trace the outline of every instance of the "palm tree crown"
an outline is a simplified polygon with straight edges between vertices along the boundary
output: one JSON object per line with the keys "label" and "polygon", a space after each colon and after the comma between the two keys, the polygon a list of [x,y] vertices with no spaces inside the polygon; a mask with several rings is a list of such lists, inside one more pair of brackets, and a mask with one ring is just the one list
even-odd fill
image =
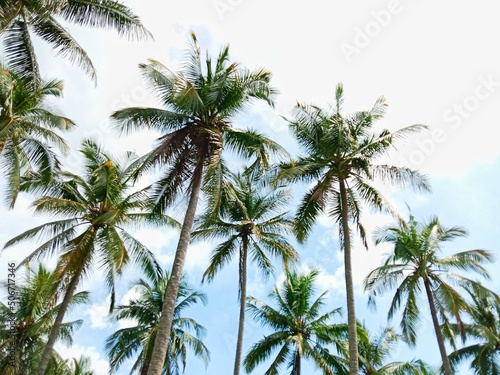
{"label": "palm tree crown", "polygon": [[74,126],[73,122],[67,118],[52,112],[47,104],[49,98],[62,96],[63,81],[53,80],[41,83],[40,87],[34,87],[10,70],[5,70],[0,64],[0,170],[7,178],[7,193],[4,200],[12,209],[21,188],[22,177],[28,177],[34,173],[39,174],[47,183],[59,167],[59,161],[51,146],[55,146],[59,151],[64,153],[69,149],[64,141],[54,130],[67,130]]}
{"label": "palm tree crown", "polygon": [[[421,360],[414,360],[407,362],[398,361],[394,362],[386,363],[387,359],[391,356],[392,352],[400,343],[400,335],[396,334],[393,328],[388,327],[381,330],[377,335],[373,336],[366,332],[365,339],[360,340],[358,349],[360,364],[360,373],[366,375],[430,375],[434,374],[430,368]],[[362,329],[366,331],[366,327]]]}
{"label": "palm tree crown", "polygon": [[344,357],[331,354],[327,347],[331,346],[342,355],[347,332],[346,324],[332,324],[331,318],[340,314],[340,308],[322,314],[321,309],[324,305],[325,292],[313,300],[315,292],[314,283],[318,275],[317,271],[313,270],[309,274],[303,275],[287,271],[285,280],[280,290],[276,287],[269,297],[277,303],[276,309],[252,297],[248,298],[248,309],[255,319],[274,331],[262,339],[251,348],[244,361],[244,365],[247,372],[251,372],[260,364],[269,358],[274,350],[279,351],[264,375],[277,375],[283,365],[289,369],[291,375],[301,375],[301,358],[311,359],[325,374],[347,374],[348,372]]}
{"label": "palm tree crown", "polygon": [[[161,278],[150,282],[139,280],[133,288],[141,294],[136,298],[131,300],[128,305],[117,306],[113,314],[114,320],[127,319],[132,319],[137,323],[133,326],[128,328],[120,329],[108,338],[106,344],[106,349],[109,355],[112,372],[116,371],[126,359],[137,357],[130,373],[146,374],[149,367],[158,325],[164,300],[165,291],[169,280],[169,273],[164,273]],[[205,328],[192,319],[183,316],[185,309],[194,304],[201,302],[206,304],[206,294],[193,290],[183,279],[179,289],[170,340],[163,371],[164,375],[177,375],[181,373],[179,361],[181,361],[183,372],[186,365],[188,346],[192,349],[195,355],[203,360],[206,366],[210,357],[209,352],[201,340],[205,332]]]}
{"label": "palm tree crown", "polygon": [[[388,314],[390,320],[404,302],[404,308],[401,324],[402,332],[406,341],[412,344],[416,342],[418,324],[420,319],[420,306],[417,295],[424,289],[427,297],[444,367],[445,374],[452,374],[444,345],[443,331],[450,337],[450,317],[454,317],[460,322],[460,313],[467,309],[467,302],[454,285],[465,286],[473,286],[485,290],[478,282],[453,271],[464,271],[468,273],[476,273],[484,277],[489,277],[483,265],[492,260],[492,255],[487,251],[479,249],[460,252],[445,256],[439,256],[443,243],[465,236],[467,231],[460,227],[447,228],[442,226],[438,218],[434,216],[428,223],[418,223],[412,215],[407,223],[403,223],[398,227],[389,226],[378,230],[376,234],[376,243],[392,243],[393,251],[387,258],[383,265],[370,272],[364,281],[366,290],[371,292],[371,297],[397,287]],[[443,321],[443,328],[440,327],[439,320]]]}
{"label": "palm tree crown", "polygon": [[125,133],[140,130],[153,130],[162,133],[153,150],[144,157],[139,173],[153,166],[159,166],[164,172],[163,177],[156,183],[153,195],[160,210],[165,209],[182,193],[186,183],[193,184],[193,180],[200,178],[202,170],[206,168],[205,185],[215,189],[220,187],[225,169],[222,154],[223,147],[234,150],[242,156],[249,158],[254,156],[262,166],[269,166],[268,153],[273,152],[285,152],[279,145],[253,130],[242,130],[234,127],[230,119],[241,110],[252,98],[261,98],[271,104],[274,91],[269,85],[271,73],[263,69],[253,72],[240,68],[238,63],[229,63],[229,46],[224,47],[213,64],[211,58],[207,56],[205,70],[202,63],[196,36],[192,33],[192,43],[183,72],[175,73],[157,61],[150,59],[148,63],[139,65],[142,72],[166,109],[132,107],[117,111],[112,116],[115,123]]}
{"label": "palm tree crown", "polygon": [[449,356],[450,362],[453,368],[464,361],[471,359],[470,368],[475,375],[500,374],[500,300],[498,296],[492,293],[486,292],[481,288],[472,287],[466,289],[472,300],[468,313],[470,320],[461,327],[456,324],[451,324],[451,331],[457,336],[461,336],[464,331],[468,340],[471,339],[476,342],[466,346],[453,352]]}
{"label": "palm tree crown", "polygon": [[[64,287],[60,282],[60,277],[56,272],[50,271],[40,264],[36,269],[27,268],[25,277],[16,284],[17,297],[14,312],[15,329],[10,330],[10,325],[4,324],[0,325],[0,373],[8,375],[21,374],[31,374],[35,372],[56,316],[60,308]],[[83,324],[81,320],[63,323],[58,336],[58,340],[66,344],[72,344],[72,334]],[[80,292],[72,296],[68,309],[73,308],[88,301],[88,292]],[[5,322],[10,322],[12,318],[12,312],[6,304],[0,302],[0,321]],[[64,363],[56,352],[52,353],[49,365],[49,371],[54,371],[59,365]],[[15,367],[11,367],[11,353],[9,348],[15,348]],[[15,336],[10,334],[15,331]]]}
{"label": "palm tree crown", "polygon": [[149,37],[150,33],[146,30],[136,15],[126,6],[115,0],[36,0],[32,1],[16,0],[2,0],[0,10],[0,35],[3,40],[6,60],[13,70],[23,78],[27,78],[36,88],[40,80],[40,74],[32,41],[31,33],[35,34],[57,51],[57,54],[62,55],[78,65],[95,79],[95,70],[90,59],[85,51],[58,20],[62,20],[76,25],[116,29],[120,35],[136,37]]}

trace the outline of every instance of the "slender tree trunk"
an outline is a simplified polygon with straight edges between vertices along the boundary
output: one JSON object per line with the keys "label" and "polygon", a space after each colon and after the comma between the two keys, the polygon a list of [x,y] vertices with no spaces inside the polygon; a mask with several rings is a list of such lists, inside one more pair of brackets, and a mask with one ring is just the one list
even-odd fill
{"label": "slender tree trunk", "polygon": [[242,246],[240,250],[239,269],[239,275],[240,283],[239,287],[240,299],[239,325],[238,330],[236,353],[235,359],[234,370],[234,375],[239,375],[240,371],[244,332],[245,321],[246,299],[247,268],[247,260],[248,242],[248,238],[244,235]]}
{"label": "slender tree trunk", "polygon": [[69,284],[63,300],[60,305],[59,310],[52,328],[47,342],[43,352],[41,358],[37,371],[37,375],[44,375],[47,369],[53,350],[54,345],[60,330],[64,316],[67,311],[70,302],[79,283],[81,275],[85,266],[85,262],[81,262],[80,266],[76,271],[71,280]]}
{"label": "slender tree trunk", "polygon": [[349,364],[350,371],[350,375],[358,375],[359,371],[358,366],[358,349],[357,326],[355,310],[354,291],[352,275],[351,246],[351,242],[348,219],[348,203],[345,182],[342,178],[339,182],[339,186],[341,199],[341,221],[344,245],[344,256],[345,278],[347,303],[348,323]]}
{"label": "slender tree trunk", "polygon": [[296,367],[297,365],[296,371],[296,375],[301,375],[301,355],[299,350],[297,350]]}
{"label": "slender tree trunk", "polygon": [[169,281],[166,290],[161,316],[158,324],[156,337],[149,367],[147,375],[161,375],[166,355],[173,319],[176,301],[184,266],[191,234],[201,187],[203,168],[203,160],[199,160],[193,175],[192,187],[188,205],[181,231]]}
{"label": "slender tree trunk", "polygon": [[447,355],[445,346],[444,342],[444,338],[438,321],[437,314],[429,280],[425,278],[424,283],[426,292],[431,312],[431,315],[435,331],[442,360],[444,373],[446,375],[453,375],[450,363]]}

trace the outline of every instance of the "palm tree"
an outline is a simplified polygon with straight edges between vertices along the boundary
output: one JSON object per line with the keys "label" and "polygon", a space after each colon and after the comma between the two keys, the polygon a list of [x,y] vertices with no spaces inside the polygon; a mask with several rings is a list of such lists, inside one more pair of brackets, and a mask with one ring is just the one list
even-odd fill
{"label": "palm tree", "polygon": [[[207,56],[205,70],[202,66],[199,48],[194,34],[192,34],[192,43],[182,72],[174,73],[157,61],[151,60],[146,64],[141,64],[140,69],[167,109],[145,108],[127,108],[113,114],[114,119],[123,131],[149,129],[163,132],[152,151],[145,156],[140,172],[156,165],[163,168],[163,177],[156,183],[153,191],[157,210],[162,211],[176,199],[188,191],[188,203],[174,260],[156,340],[149,375],[161,375],[175,307],[175,301],[186,256],[202,182],[212,191],[212,196],[217,197],[216,191],[221,187],[223,164],[221,159],[223,148],[230,149],[247,158],[257,156],[256,161],[263,166],[268,166],[268,152],[282,151],[281,147],[254,130],[243,131],[232,126],[230,119],[254,98],[264,99],[269,103],[274,92],[269,86],[271,74],[263,69],[253,72],[240,68],[237,63],[229,64],[228,45],[222,49],[215,63]],[[215,208],[218,197],[210,205]]]}
{"label": "palm tree", "polygon": [[[385,363],[387,359],[391,356],[391,351],[396,348],[400,341],[400,336],[395,333],[394,329],[390,327],[386,327],[379,332],[374,338],[366,332],[366,339],[360,340],[358,347],[360,366],[360,373],[366,375],[433,375],[432,371],[422,360],[414,360],[407,362],[395,362]],[[362,328],[366,331],[365,327]]]}
{"label": "palm tree", "polygon": [[[165,291],[169,281],[169,274],[165,272],[162,277],[150,283],[141,279],[135,283],[135,290],[140,293],[139,297],[130,301],[128,305],[118,306],[112,315],[115,321],[122,319],[131,319],[136,322],[135,326],[118,330],[107,339],[106,348],[110,361],[111,373],[117,371],[124,361],[131,358],[137,358],[130,372],[145,375],[150,365],[151,357],[165,295]],[[177,298],[172,330],[162,375],[176,375],[180,374],[179,360],[181,360],[183,370],[185,370],[187,347],[191,348],[196,356],[202,359],[206,366],[209,360],[209,352],[201,340],[206,328],[197,323],[194,319],[183,317],[184,310],[190,306],[199,302],[206,303],[206,295],[189,287],[184,278],[181,282]]]}
{"label": "palm tree", "polygon": [[40,80],[40,74],[32,41],[32,32],[57,51],[57,54],[66,57],[69,61],[78,65],[95,80],[95,70],[90,59],[85,51],[58,20],[61,20],[81,26],[87,26],[107,29],[112,28],[117,30],[119,34],[131,37],[144,38],[150,37],[150,33],[145,28],[137,16],[126,6],[115,0],[36,0],[32,1],[18,0],[2,0],[0,10],[0,35],[3,39],[5,57],[6,61],[19,76],[26,79],[37,88]]}
{"label": "palm tree", "polygon": [[[61,295],[64,291],[59,281],[59,276],[54,272],[48,270],[40,264],[36,270],[28,268],[25,277],[16,283],[16,300],[14,305],[7,305],[0,302],[0,321],[7,323],[0,325],[0,374],[13,375],[33,374],[36,369],[36,365],[40,359],[53,323],[57,314],[61,307]],[[82,320],[62,323],[57,339],[68,344],[72,344],[72,333],[81,326]],[[73,295],[69,302],[68,309],[73,308],[88,301],[88,292],[80,292]],[[53,352],[49,362],[49,371],[51,375],[62,361],[57,353]],[[13,359],[11,349],[15,350]],[[12,359],[15,366],[12,368]]]}
{"label": "palm tree", "polygon": [[214,219],[208,214],[197,229],[193,233],[193,238],[212,239],[219,239],[223,241],[213,251],[209,265],[203,276],[211,282],[219,270],[228,264],[237,252],[239,259],[239,291],[240,305],[239,322],[234,369],[234,375],[238,375],[240,371],[242,354],[246,302],[247,264],[248,255],[258,265],[260,270],[267,276],[275,271],[267,254],[279,257],[285,266],[297,260],[298,255],[284,235],[292,233],[292,221],[281,210],[289,204],[290,199],[288,192],[282,189],[270,190],[264,188],[265,182],[259,175],[248,170],[241,174],[233,175],[232,181],[228,182],[220,208],[219,215]]}
{"label": "palm tree", "polygon": [[453,374],[446,352],[444,337],[439,321],[443,322],[445,331],[449,329],[450,322],[449,317],[454,316],[461,325],[460,313],[467,309],[467,302],[459,291],[452,286],[473,286],[483,289],[478,282],[453,272],[464,271],[468,273],[476,273],[484,277],[489,277],[483,264],[492,261],[492,255],[487,251],[478,249],[465,251],[441,257],[439,255],[443,243],[466,236],[466,231],[460,227],[447,228],[442,226],[438,218],[434,216],[428,223],[418,223],[411,214],[409,221],[398,226],[381,228],[376,233],[376,244],[389,243],[394,245],[393,251],[387,258],[383,265],[370,272],[364,281],[365,289],[371,292],[371,298],[397,286],[388,314],[390,320],[403,302],[405,306],[401,322],[402,333],[406,341],[414,345],[416,341],[416,335],[420,314],[418,295],[424,288],[428,302],[445,374],[449,375]]}
{"label": "palm tree", "polygon": [[0,171],[7,179],[7,190],[4,201],[12,208],[14,205],[20,190],[22,177],[35,173],[40,174],[47,183],[59,167],[59,161],[51,147],[54,146],[64,154],[68,149],[66,142],[53,130],[67,130],[74,126],[73,122],[67,118],[52,112],[47,104],[49,98],[62,96],[63,81],[53,80],[41,83],[40,87],[34,87],[13,72],[5,69],[0,64]]}
{"label": "palm tree", "polygon": [[94,371],[91,368],[91,362],[90,358],[85,356],[81,356],[80,358],[72,358],[71,360],[67,360],[65,364],[66,365],[61,374],[62,375],[94,375]]}
{"label": "palm tree", "polygon": [[51,214],[61,219],[33,228],[15,237],[6,243],[6,248],[26,240],[34,240],[45,241],[22,262],[26,263],[41,256],[59,252],[58,270],[68,281],[67,290],[39,365],[37,375],[43,375],[45,370],[67,306],[79,283],[91,268],[93,263],[97,261],[104,275],[103,283],[111,292],[111,309],[114,305],[115,293],[115,279],[129,262],[140,265],[149,277],[154,277],[161,271],[152,253],[141,243],[125,230],[126,227],[137,227],[144,224],[158,226],[168,225],[173,226],[177,223],[165,215],[151,214],[152,202],[146,194],[146,189],[130,193],[130,173],[134,169],[113,161],[97,144],[90,140],[84,140],[82,150],[85,162],[85,174],[81,176],[61,171],[61,176],[44,189],[45,195],[33,202],[34,212]]}
{"label": "palm tree", "polygon": [[465,332],[467,338],[472,338],[475,343],[454,351],[448,356],[453,370],[460,363],[471,358],[470,369],[477,375],[500,374],[500,302],[499,297],[491,293],[485,293],[483,290],[474,287],[466,289],[473,302],[468,311],[471,321],[462,327],[456,324],[451,324],[451,330],[454,335],[458,336]]}
{"label": "palm tree", "polygon": [[310,105],[297,105],[293,113],[294,119],[290,123],[291,130],[306,154],[291,164],[282,164],[278,178],[293,182],[301,181],[314,184],[303,197],[296,216],[297,239],[301,242],[305,240],[318,216],[322,211],[330,216],[339,226],[339,236],[343,246],[349,334],[350,375],[358,375],[356,320],[351,257],[351,231],[350,222],[358,227],[359,234],[366,247],[365,230],[360,221],[363,203],[380,210],[386,210],[398,216],[387,201],[371,183],[375,178],[393,184],[410,185],[414,188],[426,191],[429,187],[425,178],[415,171],[408,168],[374,164],[376,159],[386,155],[389,150],[395,147],[396,141],[405,138],[408,134],[420,131],[424,126],[414,125],[392,132],[384,130],[378,133],[372,133],[373,122],[383,117],[387,105],[383,97],[379,98],[371,110],[355,113],[349,116],[343,116],[341,112],[343,100],[343,88],[340,83],[336,89],[336,106],[327,110]]}
{"label": "palm tree", "polygon": [[330,353],[328,346],[333,346],[338,352],[343,354],[343,349],[347,335],[347,328],[345,324],[331,324],[331,318],[340,314],[340,309],[335,309],[326,313],[321,313],[321,309],[324,305],[325,291],[314,301],[315,288],[314,284],[318,275],[318,271],[314,270],[307,275],[299,275],[294,272],[286,272],[286,278],[280,290],[276,287],[269,297],[276,302],[278,307],[274,308],[252,297],[248,298],[248,310],[262,325],[270,328],[274,331],[252,346],[244,361],[244,365],[247,372],[251,372],[261,363],[268,359],[273,351],[280,350],[264,375],[277,375],[281,366],[285,365],[291,370],[290,375],[301,375],[301,358],[310,359],[327,375],[348,373],[347,364],[343,356],[337,356]]}

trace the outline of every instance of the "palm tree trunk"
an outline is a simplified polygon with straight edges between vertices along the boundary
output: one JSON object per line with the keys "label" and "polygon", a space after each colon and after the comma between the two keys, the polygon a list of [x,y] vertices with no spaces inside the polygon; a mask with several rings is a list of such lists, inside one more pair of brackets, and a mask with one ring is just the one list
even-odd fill
{"label": "palm tree trunk", "polygon": [[297,350],[296,361],[296,375],[301,375],[301,355],[299,350]]}
{"label": "palm tree trunk", "polygon": [[238,331],[236,352],[234,368],[234,375],[239,375],[240,371],[244,332],[245,319],[246,301],[246,293],[247,271],[247,259],[248,243],[248,239],[245,235],[242,242],[242,246],[240,250],[239,268],[240,290],[240,301],[239,324]]}
{"label": "palm tree trunk", "polygon": [[53,350],[54,345],[60,330],[64,316],[67,311],[69,305],[79,283],[83,271],[85,267],[85,262],[81,262],[70,282],[62,302],[61,303],[54,323],[51,330],[49,337],[42,354],[40,362],[37,369],[37,375],[44,375],[47,369]]}
{"label": "palm tree trunk", "polygon": [[161,375],[166,355],[174,313],[176,300],[180,284],[194,220],[201,187],[203,168],[203,160],[200,158],[193,174],[192,187],[188,205],[181,231],[169,281],[167,286],[161,315],[157,329],[157,335],[155,341],[150,363],[150,367],[148,371],[148,375]]}
{"label": "palm tree trunk", "polygon": [[358,351],[357,326],[355,310],[354,291],[352,275],[351,246],[351,242],[348,219],[348,204],[345,180],[339,179],[339,187],[341,199],[341,222],[343,235],[344,249],[345,284],[346,284],[347,311],[348,315],[348,333],[349,355],[349,361],[350,375],[358,375],[359,371],[358,366]]}
{"label": "palm tree trunk", "polygon": [[425,278],[424,283],[426,292],[430,308],[433,323],[440,352],[443,364],[444,375],[453,375],[453,374],[444,343],[444,338],[438,321],[436,308],[435,307],[434,300],[429,280]]}

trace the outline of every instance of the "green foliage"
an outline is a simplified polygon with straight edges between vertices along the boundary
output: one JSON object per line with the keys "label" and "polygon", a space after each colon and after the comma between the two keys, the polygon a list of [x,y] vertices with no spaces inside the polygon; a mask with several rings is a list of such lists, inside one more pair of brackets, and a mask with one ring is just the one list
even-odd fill
{"label": "green foliage", "polygon": [[253,72],[240,67],[238,63],[229,63],[229,51],[227,46],[222,49],[214,64],[208,55],[204,68],[196,36],[192,33],[192,42],[182,72],[174,73],[158,61],[151,59],[146,63],[140,65],[142,74],[160,101],[164,105],[164,109],[150,108],[128,108],[117,111],[112,116],[115,124],[123,134],[145,129],[160,131],[161,135],[152,151],[144,156],[136,173],[136,178],[145,171],[155,166],[161,169],[163,176],[154,184],[153,193],[157,211],[163,211],[180,195],[185,192],[186,185],[191,183],[195,173],[201,174],[205,170],[205,184],[213,186],[220,184],[223,176],[220,172],[225,168],[222,158],[222,151],[224,147],[246,158],[255,158],[256,166],[269,168],[269,154],[287,153],[278,145],[255,130],[241,130],[231,125],[231,117],[240,112],[254,98],[264,99],[271,104],[275,90],[268,85],[272,74],[264,69]]}
{"label": "green foliage", "polygon": [[435,373],[422,360],[414,360],[406,362],[399,361],[387,363],[386,362],[391,356],[394,349],[401,345],[401,337],[395,332],[393,328],[389,327],[383,329],[375,336],[370,335],[363,326],[362,330],[366,332],[362,336],[358,345],[359,360],[360,364],[359,368],[361,373],[367,375],[432,375]]}
{"label": "green foliage", "polygon": [[384,97],[377,99],[372,109],[348,115],[341,115],[343,100],[343,87],[340,83],[336,89],[336,102],[334,107],[325,110],[312,105],[298,104],[292,112],[293,118],[290,122],[290,128],[305,154],[294,162],[282,165],[277,178],[292,182],[304,182],[313,185],[306,193],[299,206],[296,218],[296,230],[299,241],[304,241],[311,230],[319,214],[323,212],[331,216],[333,220],[340,224],[342,211],[339,186],[340,181],[345,181],[348,197],[346,209],[350,218],[357,226],[361,237],[365,242],[365,231],[360,222],[362,204],[399,216],[389,203],[371,183],[377,179],[390,184],[403,187],[410,186],[418,190],[426,191],[430,189],[426,178],[410,168],[374,164],[377,160],[384,156],[402,140],[412,133],[420,132],[426,126],[412,125],[393,132],[384,129],[375,133],[372,129],[375,122],[383,117],[387,104]]}
{"label": "green foliage", "polygon": [[[115,372],[126,360],[136,358],[130,373],[143,374],[149,365],[158,325],[165,296],[165,292],[169,279],[168,273],[164,273],[159,279],[149,282],[141,280],[135,283],[134,290],[140,295],[132,300],[126,305],[118,306],[113,313],[113,320],[118,321],[128,319],[135,321],[134,326],[121,329],[112,334],[106,341],[106,349],[110,358],[111,372]],[[164,367],[164,375],[177,375],[186,368],[188,346],[207,366],[210,357],[209,352],[201,340],[205,333],[205,328],[192,319],[183,316],[185,309],[197,303],[206,303],[206,294],[193,290],[183,279],[179,288],[169,346]]]}
{"label": "green foliage", "polygon": [[[244,361],[244,365],[247,372],[252,372],[259,365],[270,358],[273,352],[279,351],[270,366],[266,371],[264,375],[276,375],[280,373],[283,367],[288,368],[291,375],[298,374],[302,358],[310,359],[324,374],[348,374],[344,348],[347,337],[347,324],[332,324],[330,319],[340,314],[340,308],[322,314],[321,310],[325,303],[325,292],[315,299],[315,282],[318,275],[318,271],[312,270],[309,274],[301,275],[294,272],[287,272],[285,281],[280,289],[276,287],[269,297],[278,305],[276,309],[255,298],[249,296],[247,305],[249,313],[265,327],[273,331],[257,343],[252,346]],[[331,354],[330,349],[337,351],[340,355]]]}
{"label": "green foliage", "polygon": [[166,225],[179,227],[176,222],[168,216],[150,214],[153,204],[147,194],[147,188],[131,193],[130,175],[133,169],[129,166],[114,162],[96,143],[86,139],[82,144],[85,173],[81,176],[64,171],[47,185],[36,178],[26,181],[24,189],[44,194],[32,204],[36,213],[48,214],[59,219],[28,230],[8,241],[5,246],[7,248],[27,240],[34,240],[42,243],[23,261],[26,263],[41,256],[49,256],[55,253],[59,253],[58,268],[69,277],[83,264],[85,274],[89,271],[93,262],[98,262],[104,276],[104,284],[112,293],[111,306],[114,302],[114,285],[116,276],[121,274],[125,266],[131,262],[139,265],[149,278],[157,277],[160,269],[152,253],[124,228],[136,228],[146,225],[157,227]]}
{"label": "green foliage", "polygon": [[6,62],[20,77],[29,81],[37,88],[41,79],[32,39],[32,33],[39,37],[53,48],[56,52],[81,68],[95,80],[95,69],[89,57],[85,51],[58,20],[63,20],[77,25],[108,29],[109,28],[115,29],[119,34],[135,38],[146,38],[151,36],[131,9],[115,0],[35,0],[31,1],[17,0],[1,1],[0,14],[0,35],[3,39]]}
{"label": "green foliage", "polygon": [[13,208],[21,188],[23,178],[28,178],[37,173],[43,182],[48,183],[60,167],[59,158],[52,148],[53,146],[64,155],[69,150],[65,141],[58,135],[57,131],[69,130],[75,125],[70,119],[54,113],[50,109],[49,98],[62,96],[63,84],[58,80],[44,81],[38,86],[34,86],[27,80],[0,65],[0,171],[6,178],[6,185],[5,203]]}
{"label": "green foliage", "polygon": [[267,276],[275,272],[269,255],[280,259],[286,269],[290,263],[297,261],[298,255],[285,236],[292,233],[292,219],[282,210],[288,207],[291,198],[287,189],[265,189],[266,179],[251,170],[247,170],[243,173],[235,174],[225,171],[223,186],[215,189],[209,186],[206,191],[209,196],[220,196],[218,211],[214,216],[212,207],[208,208],[202,217],[198,218],[198,225],[192,234],[193,239],[200,239],[221,241],[213,251],[209,265],[205,272],[203,277],[211,282],[219,270],[229,263],[238,252],[241,261],[241,252],[245,251],[258,266],[258,270]]}
{"label": "green foliage", "polygon": [[492,261],[492,254],[487,251],[478,249],[455,253],[445,256],[439,256],[444,243],[454,239],[466,236],[466,231],[460,227],[447,228],[442,226],[438,218],[434,216],[429,222],[419,223],[410,215],[410,220],[397,227],[390,226],[379,229],[376,233],[376,243],[390,243],[394,246],[393,251],[387,258],[383,265],[370,272],[364,281],[365,289],[371,292],[371,303],[375,296],[396,288],[388,314],[389,320],[393,317],[398,309],[404,304],[401,326],[405,341],[415,345],[421,312],[418,297],[424,287],[424,283],[429,283],[438,315],[443,324],[443,333],[447,332],[451,323],[450,316],[460,321],[460,314],[467,310],[468,304],[464,297],[455,287],[473,286],[481,288],[480,283],[468,277],[457,274],[458,270],[468,274],[475,273],[485,277],[489,277],[484,265]]}
{"label": "green foliage", "polygon": [[[17,280],[15,288],[17,292],[17,302],[14,308],[14,315],[7,305],[0,302],[0,346],[0,373],[10,375],[28,373],[34,373],[59,308],[62,295],[65,291],[65,285],[61,281],[59,273],[48,270],[40,264],[37,269],[27,268],[24,279]],[[72,344],[72,335],[82,324],[81,320],[63,323],[58,337],[59,341],[68,345]],[[56,368],[64,367],[64,363],[56,352],[53,352],[47,373],[56,373]],[[80,292],[71,297],[70,308],[86,303],[88,299],[88,292]],[[15,348],[15,369],[11,367],[10,347]],[[11,333],[9,323],[12,318],[15,324]],[[8,283],[3,283],[6,291]]]}
{"label": "green foliage", "polygon": [[496,374],[500,373],[500,298],[495,294],[478,287],[473,286],[466,289],[472,301],[468,313],[470,321],[460,326],[454,323],[450,327],[453,334],[460,337],[464,331],[468,342],[470,340],[475,342],[454,351],[448,356],[452,365],[455,369],[457,365],[466,361],[470,361],[470,369],[472,373],[477,375]]}

